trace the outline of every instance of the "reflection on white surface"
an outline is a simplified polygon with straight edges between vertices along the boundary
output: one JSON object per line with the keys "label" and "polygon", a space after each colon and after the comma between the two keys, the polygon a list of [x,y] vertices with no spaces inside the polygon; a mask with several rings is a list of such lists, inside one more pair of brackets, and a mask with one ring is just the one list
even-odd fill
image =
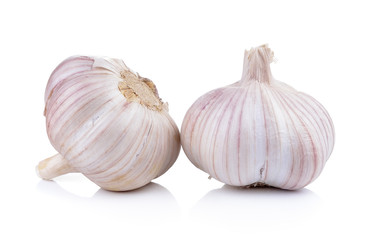
{"label": "reflection on white surface", "polygon": [[[119,236],[124,232],[143,239],[153,239],[155,233],[161,239],[208,239],[212,238],[227,239],[236,239],[240,236],[258,237],[270,239],[278,234],[286,231],[295,236],[298,232],[307,231],[309,225],[321,227],[326,225],[318,221],[321,214],[322,200],[313,192],[307,189],[295,191],[289,191],[272,188],[254,188],[248,189],[232,187],[227,185],[209,192],[194,205],[188,209],[179,206],[174,196],[163,186],[155,183],[151,183],[144,187],[130,192],[111,192],[98,188],[88,180],[83,180],[83,176],[73,175],[51,181],[40,180],[37,185],[37,203],[38,209],[28,208],[29,216],[37,215],[39,220],[38,225],[43,225],[45,230],[51,235],[62,227],[70,230],[61,234],[62,239],[66,239],[73,233],[83,237],[87,234],[91,236],[105,238],[109,239],[114,236]],[[182,235],[175,238],[181,231]]]}
{"label": "reflection on white surface", "polygon": [[206,219],[223,223],[232,223],[235,221],[239,222],[243,221],[244,224],[251,222],[255,224],[259,222],[266,224],[279,223],[285,221],[295,221],[310,215],[320,207],[321,203],[321,199],[314,193],[307,189],[303,189],[295,191],[290,191],[273,188],[249,188],[249,189],[233,187],[225,185],[222,188],[213,190],[207,193],[194,207],[191,212],[191,217],[195,218]]}
{"label": "reflection on white surface", "polygon": [[99,188],[91,197],[83,197],[73,193],[62,187],[57,182],[41,180],[37,186],[37,190],[53,198],[55,203],[57,198],[61,205],[61,208],[68,206],[77,209],[76,214],[88,212],[97,216],[110,218],[111,219],[116,218],[123,221],[146,220],[150,221],[155,219],[174,217],[178,214],[180,210],[175,198],[173,196],[166,188],[156,183],[151,183],[139,189],[127,192],[111,192]]}

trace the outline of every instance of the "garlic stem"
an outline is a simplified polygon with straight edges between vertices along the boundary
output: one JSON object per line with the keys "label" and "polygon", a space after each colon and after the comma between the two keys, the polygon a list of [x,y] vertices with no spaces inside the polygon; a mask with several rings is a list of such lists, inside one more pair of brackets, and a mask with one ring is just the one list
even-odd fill
{"label": "garlic stem", "polygon": [[272,80],[272,76],[270,68],[270,64],[273,60],[274,54],[268,46],[267,44],[258,47],[252,48],[248,51],[248,50],[245,51],[242,78],[240,82],[242,84],[247,83],[250,81],[254,80],[265,83],[270,84],[271,80]]}
{"label": "garlic stem", "polygon": [[47,180],[49,180],[58,176],[68,173],[76,172],[76,170],[72,167],[69,164],[60,154],[57,154],[44,160],[39,163],[36,167],[36,172],[40,178]]}

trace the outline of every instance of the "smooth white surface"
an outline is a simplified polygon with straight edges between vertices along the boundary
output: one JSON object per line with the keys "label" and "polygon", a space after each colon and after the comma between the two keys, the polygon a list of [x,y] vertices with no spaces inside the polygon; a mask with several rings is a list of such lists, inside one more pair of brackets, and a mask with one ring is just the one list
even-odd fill
{"label": "smooth white surface", "polygon": [[[322,239],[326,238],[371,239],[372,191],[371,127],[372,79],[371,67],[372,43],[371,27],[372,17],[368,1],[131,1],[1,1],[0,6],[0,67],[1,71],[0,92],[0,152],[1,170],[0,239],[172,239]],[[161,97],[169,103],[170,113],[180,127],[187,108],[201,95],[210,90],[239,80],[242,69],[244,49],[266,43],[274,50],[277,62],[271,65],[274,77],[313,96],[326,107],[334,121],[336,132],[336,145],[333,153],[320,177],[303,190],[292,192],[273,189],[235,189],[207,179],[208,175],[195,168],[187,159],[182,151],[175,165],[164,175],[142,189],[126,193],[113,193],[102,190],[78,173],[59,177],[52,181],[42,181],[35,175],[34,166],[41,160],[55,153],[48,140],[45,129],[43,94],[49,75],[60,62],[72,54],[104,55],[123,59],[128,66],[156,83]]]}

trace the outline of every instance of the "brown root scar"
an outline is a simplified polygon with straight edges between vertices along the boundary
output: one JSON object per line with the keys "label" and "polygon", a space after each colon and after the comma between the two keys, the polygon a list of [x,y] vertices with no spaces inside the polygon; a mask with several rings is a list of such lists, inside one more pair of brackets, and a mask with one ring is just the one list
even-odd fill
{"label": "brown root scar", "polygon": [[147,107],[149,109],[157,111],[163,111],[164,104],[159,97],[155,84],[151,80],[142,77],[130,71],[126,70],[121,73],[122,81],[119,82],[118,87],[120,91],[128,101],[132,102],[136,102]]}

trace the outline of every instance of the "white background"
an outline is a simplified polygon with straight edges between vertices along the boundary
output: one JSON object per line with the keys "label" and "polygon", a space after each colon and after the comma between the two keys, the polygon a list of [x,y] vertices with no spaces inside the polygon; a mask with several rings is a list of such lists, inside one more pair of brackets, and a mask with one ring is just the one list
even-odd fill
{"label": "white background", "polygon": [[[371,239],[372,203],[371,191],[372,175],[371,142],[372,64],[371,6],[365,1],[199,1],[33,1],[0,1],[0,131],[1,160],[0,239],[172,239],[323,239],[328,238]],[[295,192],[269,189],[252,189],[244,190],[225,186],[194,167],[182,152],[174,166],[165,174],[142,189],[126,193],[115,193],[102,190],[78,173],[59,177],[52,181],[42,181],[35,174],[34,167],[41,160],[55,153],[49,142],[45,129],[43,94],[49,75],[60,62],[71,55],[102,55],[123,59],[128,66],[156,83],[161,97],[169,103],[170,113],[179,127],[188,108],[198,97],[208,91],[240,80],[244,49],[267,43],[275,53],[277,62],[272,64],[272,72],[275,78],[311,95],[323,104],[332,116],[336,131],[336,146],[320,177],[304,189]]]}

